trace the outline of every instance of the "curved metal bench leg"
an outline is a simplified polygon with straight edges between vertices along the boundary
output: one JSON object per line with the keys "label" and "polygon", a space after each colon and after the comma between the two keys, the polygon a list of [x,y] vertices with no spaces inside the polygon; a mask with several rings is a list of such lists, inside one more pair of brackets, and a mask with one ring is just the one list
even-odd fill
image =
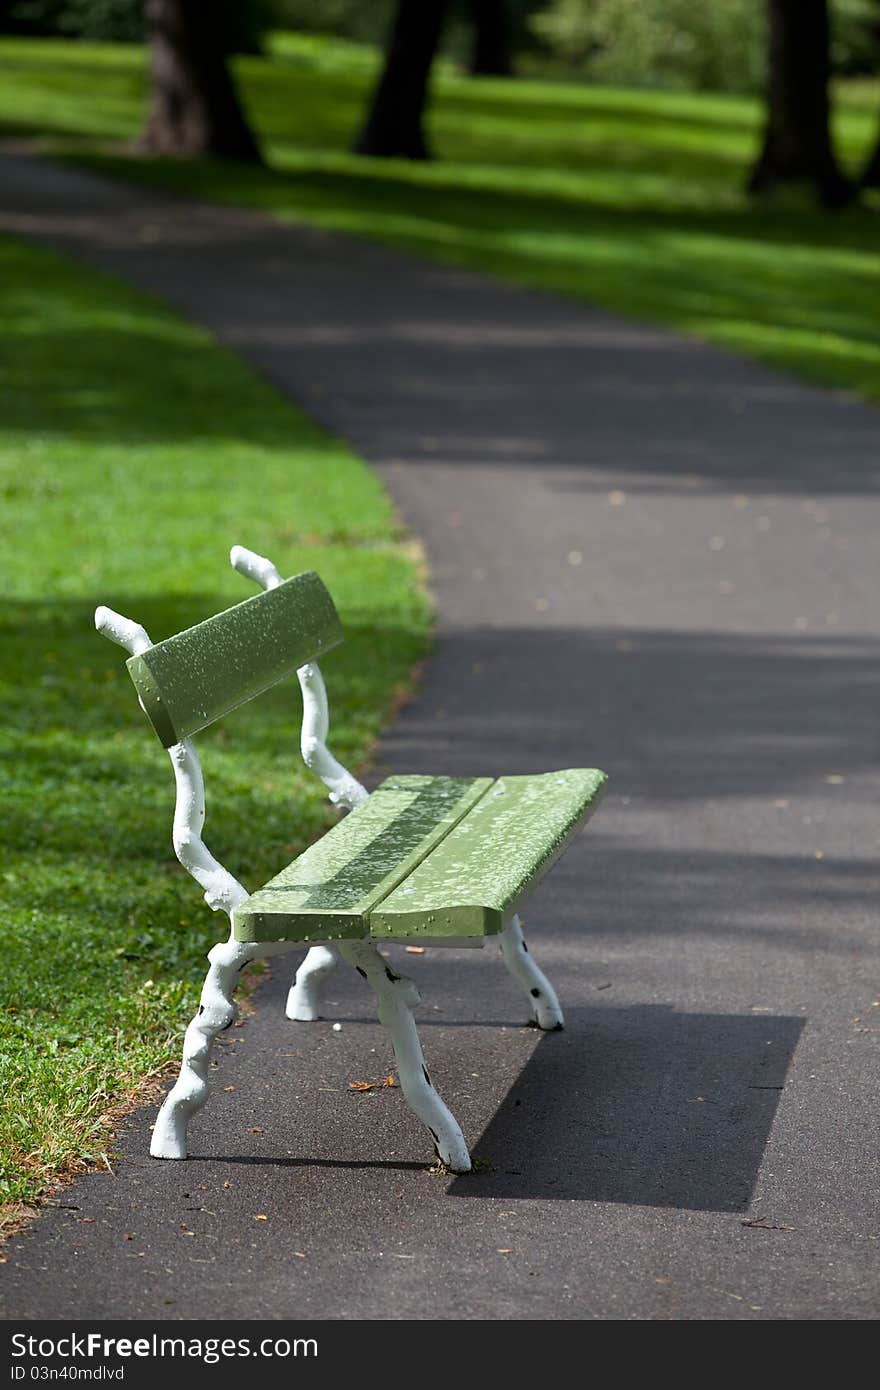
{"label": "curved metal bench leg", "polygon": [[208,1097],[208,1072],[211,1049],[216,1036],[232,1024],[237,1013],[232,997],[245,967],[253,960],[290,948],[289,943],[239,943],[231,938],[215,945],[209,953],[210,967],[202,990],[199,1009],[186,1030],[181,1068],[178,1079],[162,1105],[153,1130],[150,1151],[152,1157],[166,1159],[185,1159],[187,1154],[187,1127],[192,1116],[203,1107]]}
{"label": "curved metal bench leg", "polygon": [[288,994],[285,1011],[287,1019],[298,1021],[313,1021],[320,1018],[320,998],[323,981],[332,971],[338,963],[337,951],[329,945],[316,945],[309,950],[297,972]]}
{"label": "curved metal bench leg", "polygon": [[471,1168],[469,1153],[460,1127],[434,1087],[426,1067],[411,1009],[422,999],[411,979],[396,974],[371,942],[353,941],[339,945],[340,952],[368,981],[376,995],[380,1020],[388,1033],[393,1046],[402,1090],[408,1106],[431,1132],[438,1157],[453,1172],[468,1172]]}
{"label": "curved metal bench leg", "polygon": [[535,963],[524,940],[521,922],[518,915],[514,915],[502,932],[500,944],[505,965],[512,976],[528,994],[531,1012],[531,1020],[537,1027],[547,1031],[558,1030],[564,1028],[564,1017],[555,991],[547,978]]}

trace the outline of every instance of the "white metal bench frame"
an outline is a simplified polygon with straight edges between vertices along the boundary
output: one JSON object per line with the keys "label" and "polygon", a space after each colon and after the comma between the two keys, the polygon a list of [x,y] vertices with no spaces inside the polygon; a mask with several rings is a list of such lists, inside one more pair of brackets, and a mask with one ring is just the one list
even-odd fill
{"label": "white metal bench frame", "polygon": [[[149,1150],[154,1158],[183,1159],[187,1157],[187,1130],[190,1119],[208,1100],[209,1059],[214,1039],[236,1019],[233,995],[244,968],[253,961],[301,947],[301,943],[286,941],[244,943],[233,939],[232,915],[250,896],[241,883],[210,853],[202,838],[205,815],[204,784],[200,762],[190,737],[168,748],[177,785],[172,839],[177,858],[202,888],[207,905],[230,916],[230,937],[213,947],[197,1013],[186,1030],[180,1075],[160,1109]],[[373,943],[365,939],[311,946],[298,970],[287,998],[286,1017],[299,1022],[319,1019],[321,987],[341,956],[364,976],[376,995],[379,1017],[391,1040],[403,1095],[410,1108],[431,1131],[438,1159],[453,1172],[468,1172],[472,1165],[461,1129],[430,1080],[411,1010],[422,1000],[413,980],[396,973]],[[332,803],[349,811],[368,798],[368,792],[333,756],[328,748],[329,710],[324,682],[318,665],[312,661],[297,670],[304,705],[300,744],[303,761],[327,786]],[[564,1020],[555,991],[526,948],[519,917],[514,914],[499,936],[504,964],[528,997],[532,1024],[546,1031],[562,1028]],[[95,628],[134,656],[153,646],[144,627],[104,606],[95,612]],[[267,559],[237,545],[229,553],[233,568],[268,591],[283,582],[275,566]],[[443,945],[463,945],[461,939],[452,938]]]}

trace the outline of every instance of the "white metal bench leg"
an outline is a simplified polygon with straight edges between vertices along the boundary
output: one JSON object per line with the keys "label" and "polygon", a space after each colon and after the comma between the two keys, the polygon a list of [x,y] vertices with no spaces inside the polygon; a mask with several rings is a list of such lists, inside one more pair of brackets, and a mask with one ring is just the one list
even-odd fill
{"label": "white metal bench leg", "polygon": [[528,992],[531,1012],[531,1021],[543,1030],[550,1031],[564,1028],[564,1017],[555,991],[547,978],[535,963],[524,940],[521,921],[518,915],[514,915],[501,934],[501,949],[505,965],[512,976]]}
{"label": "white metal bench leg", "polygon": [[407,1104],[431,1132],[438,1157],[453,1172],[466,1172],[471,1170],[470,1156],[460,1127],[434,1087],[426,1067],[411,1008],[421,1002],[421,997],[413,981],[396,973],[371,942],[355,941],[339,945],[340,954],[366,978],[376,994],[380,1020],[390,1036],[394,1051],[402,1090]]}
{"label": "white metal bench leg", "polygon": [[289,943],[240,943],[230,939],[214,946],[209,953],[210,967],[203,987],[198,1011],[186,1030],[181,1068],[178,1079],[161,1108],[154,1127],[150,1150],[152,1157],[167,1159],[185,1159],[187,1154],[187,1127],[192,1116],[205,1105],[208,1095],[208,1074],[211,1049],[216,1036],[232,1024],[237,1013],[232,997],[245,967],[254,959],[275,954],[280,949],[289,949]]}
{"label": "white metal bench leg", "polygon": [[328,945],[317,945],[310,949],[297,972],[288,994],[285,1012],[288,1019],[296,1021],[314,1021],[320,1017],[321,988],[324,980],[338,964],[337,950]]}

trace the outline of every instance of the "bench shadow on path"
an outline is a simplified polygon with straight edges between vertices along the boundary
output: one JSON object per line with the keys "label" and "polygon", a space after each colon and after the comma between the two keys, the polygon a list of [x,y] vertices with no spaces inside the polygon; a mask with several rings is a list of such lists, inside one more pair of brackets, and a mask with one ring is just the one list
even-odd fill
{"label": "bench shadow on path", "polygon": [[[454,1198],[582,1201],[694,1211],[743,1212],[749,1209],[769,1135],[804,1021],[799,1016],[719,1014],[679,1011],[665,1005],[568,1007],[565,1031],[543,1035],[473,1149],[475,1172],[451,1179],[447,1194]],[[399,1171],[424,1171],[425,1162],[351,1157],[212,1154],[209,1147],[190,1156],[246,1167]]]}
{"label": "bench shadow on path", "polygon": [[575,1200],[705,1211],[740,1212],[748,1208],[785,1079],[805,1021],[797,1017],[683,1013],[662,1004],[629,1007],[568,1009],[566,1030],[541,1041],[476,1145],[474,1156],[489,1168],[451,1182],[450,1195],[466,1198],[518,1198]]}

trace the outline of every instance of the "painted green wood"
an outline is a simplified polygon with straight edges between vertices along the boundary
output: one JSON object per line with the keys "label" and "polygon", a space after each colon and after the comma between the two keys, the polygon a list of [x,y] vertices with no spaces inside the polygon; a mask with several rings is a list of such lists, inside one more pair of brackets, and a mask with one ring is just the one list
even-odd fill
{"label": "painted green wood", "polygon": [[366,937],[370,908],[393,890],[482,798],[493,784],[491,778],[455,778],[410,775],[388,778],[374,793],[233,913],[234,937],[240,941],[294,940],[313,941]]}
{"label": "painted green wood", "polygon": [[164,747],[171,747],[274,685],[310,660],[316,660],[342,641],[342,629],[331,596],[316,572],[307,572],[294,577],[130,658],[126,664],[144,709]]}
{"label": "painted green wood", "polygon": [[487,935],[501,931],[508,916],[551,867],[596,807],[607,779],[602,771],[577,769],[532,776],[516,776],[500,779],[421,864],[370,913],[370,934],[375,938],[418,936],[449,938]]}

